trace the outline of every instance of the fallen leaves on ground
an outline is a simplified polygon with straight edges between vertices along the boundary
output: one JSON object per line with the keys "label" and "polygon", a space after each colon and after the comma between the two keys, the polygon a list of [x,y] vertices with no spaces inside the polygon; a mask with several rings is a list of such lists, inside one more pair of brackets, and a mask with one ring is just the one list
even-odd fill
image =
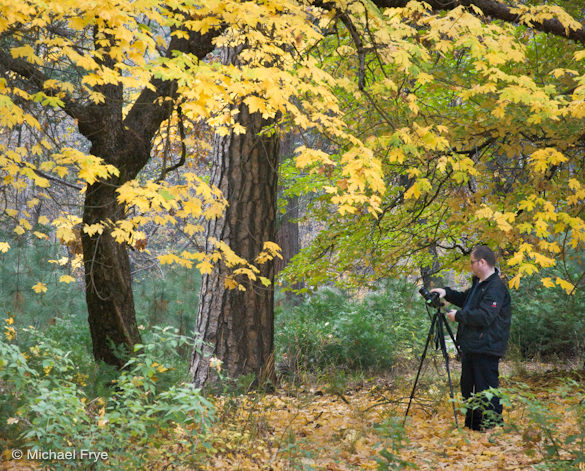
{"label": "fallen leaves on ground", "polygon": [[[211,445],[208,462],[204,469],[268,469],[272,470],[307,469],[340,470],[377,469],[380,463],[385,463],[389,469],[404,469],[408,462],[422,470],[529,470],[542,461],[545,453],[545,437],[532,422],[526,407],[518,403],[505,410],[506,425],[486,432],[478,432],[455,427],[452,407],[447,389],[433,385],[425,390],[417,390],[415,401],[405,425],[403,435],[400,427],[410,392],[406,384],[401,388],[379,385],[360,387],[340,393],[326,392],[326,385],[322,388],[316,387],[284,388],[273,394],[251,394],[238,398],[222,398],[217,401],[219,421],[208,434]],[[576,430],[576,417],[570,414],[571,396],[563,396],[557,389],[565,380],[568,374],[562,372],[532,375],[522,379],[510,378],[503,382],[530,392],[550,408],[550,413],[560,418],[556,432],[559,440]],[[390,459],[383,458],[381,450],[390,450]],[[458,413],[459,425],[463,420],[462,414]]]}

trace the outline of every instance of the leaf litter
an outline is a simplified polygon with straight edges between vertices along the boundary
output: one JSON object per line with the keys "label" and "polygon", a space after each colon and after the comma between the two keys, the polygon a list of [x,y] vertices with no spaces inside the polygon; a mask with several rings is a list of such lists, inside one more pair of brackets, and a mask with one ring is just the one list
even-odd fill
{"label": "leaf litter", "polygon": [[[328,392],[326,387],[295,387],[289,384],[272,394],[250,393],[240,397],[218,398],[216,402],[219,420],[207,436],[212,446],[207,450],[209,460],[201,469],[259,469],[274,470],[307,469],[340,470],[379,469],[462,470],[530,470],[540,463],[574,459],[575,455],[560,448],[550,455],[550,434],[559,445],[571,434],[578,432],[577,418],[574,414],[575,397],[584,395],[585,376],[564,371],[554,371],[503,378],[502,387],[510,390],[512,403],[504,410],[505,426],[481,432],[456,427],[447,387],[442,388],[434,384],[423,390],[417,389],[415,403],[403,428],[402,423],[410,392],[410,385],[363,384],[343,392]],[[540,423],[531,411],[535,401],[544,405],[543,413],[552,418],[552,430]],[[562,387],[571,377],[577,378],[570,387],[578,389],[572,394]],[[525,391],[530,399],[517,400]],[[463,423],[463,413],[458,411],[459,425]],[[456,397],[456,405],[460,410],[462,403]]]}

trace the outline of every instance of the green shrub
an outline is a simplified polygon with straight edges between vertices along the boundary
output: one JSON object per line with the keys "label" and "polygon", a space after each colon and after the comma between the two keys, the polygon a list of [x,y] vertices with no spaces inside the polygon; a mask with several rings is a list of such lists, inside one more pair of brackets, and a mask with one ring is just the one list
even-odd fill
{"label": "green shrub", "polygon": [[379,455],[375,459],[378,464],[378,471],[395,470],[403,470],[409,468],[417,468],[414,464],[405,460],[400,457],[400,451],[409,444],[409,440],[404,428],[403,417],[392,416],[373,426],[379,436],[385,439],[385,441],[389,442],[389,446],[383,448],[379,451]]}
{"label": "green shrub", "polygon": [[[564,413],[557,407],[551,406],[550,400],[544,401],[537,396],[532,387],[521,383],[510,389],[503,389],[498,392],[502,398],[505,407],[512,407],[521,412],[522,424],[510,423],[509,428],[521,432],[526,452],[529,456],[540,456],[542,461],[536,465],[534,469],[553,470],[570,470],[581,469],[585,463],[585,391],[582,386],[582,377],[578,382],[567,378],[562,385],[550,389],[550,393],[563,399],[567,403]],[[563,425],[567,420],[567,413],[576,419],[575,427],[568,433],[562,431]]]}
{"label": "green shrub", "polygon": [[333,367],[368,370],[381,370],[391,367],[397,359],[410,358],[418,354],[418,349],[425,340],[429,321],[424,311],[424,302],[410,303],[416,287],[408,282],[389,282],[360,300],[353,299],[343,292],[329,288],[323,289],[297,306],[282,306],[277,309],[275,327],[275,348],[280,359],[284,359],[294,367],[298,366],[311,370]]}
{"label": "green shrub", "polygon": [[[177,381],[180,376],[171,362],[166,361],[177,348],[188,342],[187,338],[179,335],[175,328],[154,328],[149,334],[149,342],[137,347],[137,353],[111,383],[108,397],[89,397],[85,389],[85,379],[80,378],[79,371],[70,354],[51,338],[33,328],[15,331],[17,336],[26,336],[33,345],[25,352],[14,341],[12,330],[0,342],[0,428],[3,436],[11,440],[12,447],[17,446],[35,451],[57,450],[64,453],[83,450],[104,452],[108,454],[108,460],[95,462],[95,469],[144,469],[144,463],[156,461],[157,443],[175,434],[179,426],[181,431],[171,442],[180,441],[182,453],[174,458],[188,463],[197,458],[196,447],[198,440],[213,419],[213,406],[188,384]],[[88,460],[50,461],[50,469],[88,468]]]}
{"label": "green shrub", "polygon": [[541,276],[551,276],[554,280],[558,276],[565,276],[557,269],[549,269],[537,277],[526,280],[518,291],[512,290],[513,313],[510,340],[510,347],[517,351],[522,358],[540,358],[544,359],[569,358],[581,355],[585,352],[585,317],[583,313],[585,309],[585,294],[582,288],[576,290],[574,294],[569,295],[559,287],[551,288],[545,288],[540,281]]}

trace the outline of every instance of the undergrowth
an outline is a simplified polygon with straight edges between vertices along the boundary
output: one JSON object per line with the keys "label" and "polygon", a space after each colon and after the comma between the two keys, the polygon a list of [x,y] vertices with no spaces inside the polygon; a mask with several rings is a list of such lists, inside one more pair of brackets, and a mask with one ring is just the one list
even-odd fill
{"label": "undergrowth", "polygon": [[[146,336],[146,343],[136,346],[136,353],[120,372],[106,368],[92,376],[85,372],[90,361],[56,340],[53,332],[41,332],[33,327],[15,329],[10,318],[6,320],[4,336],[0,341],[0,434],[3,438],[2,447],[35,451],[57,450],[62,453],[77,453],[78,459],[43,460],[52,469],[87,468],[90,464],[93,469],[144,469],[144,462],[159,464],[167,458],[158,453],[157,444],[167,442],[172,435],[174,444],[180,443],[182,452],[176,458],[185,463],[196,463],[204,432],[214,420],[214,406],[185,380],[185,368],[177,368],[177,351],[189,340],[172,328],[155,327]],[[91,463],[78,458],[81,450],[92,450],[107,454],[107,459]],[[61,333],[68,328],[67,320],[60,325]]]}
{"label": "undergrowth", "polygon": [[378,371],[391,368],[398,361],[407,361],[418,355],[419,347],[424,343],[429,322],[422,301],[414,298],[415,286],[405,282],[388,282],[376,291],[370,293],[361,299],[355,299],[340,291],[332,289],[323,289],[296,306],[288,306],[277,308],[275,324],[275,345],[278,361],[290,370],[306,370],[314,372],[330,369],[353,371]]}

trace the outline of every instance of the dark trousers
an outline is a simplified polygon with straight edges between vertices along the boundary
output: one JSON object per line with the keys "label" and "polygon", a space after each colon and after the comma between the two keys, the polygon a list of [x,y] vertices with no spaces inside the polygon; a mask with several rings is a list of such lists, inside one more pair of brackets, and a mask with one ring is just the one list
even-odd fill
{"label": "dark trousers", "polygon": [[[462,371],[461,374],[461,391],[464,399],[468,400],[476,394],[490,388],[499,388],[499,357],[491,355],[470,353],[462,353],[461,360]],[[498,397],[494,396],[489,402],[485,399],[478,397],[473,400],[471,405],[468,405],[465,422],[465,426],[474,430],[480,430],[494,426],[502,423],[502,406]]]}

